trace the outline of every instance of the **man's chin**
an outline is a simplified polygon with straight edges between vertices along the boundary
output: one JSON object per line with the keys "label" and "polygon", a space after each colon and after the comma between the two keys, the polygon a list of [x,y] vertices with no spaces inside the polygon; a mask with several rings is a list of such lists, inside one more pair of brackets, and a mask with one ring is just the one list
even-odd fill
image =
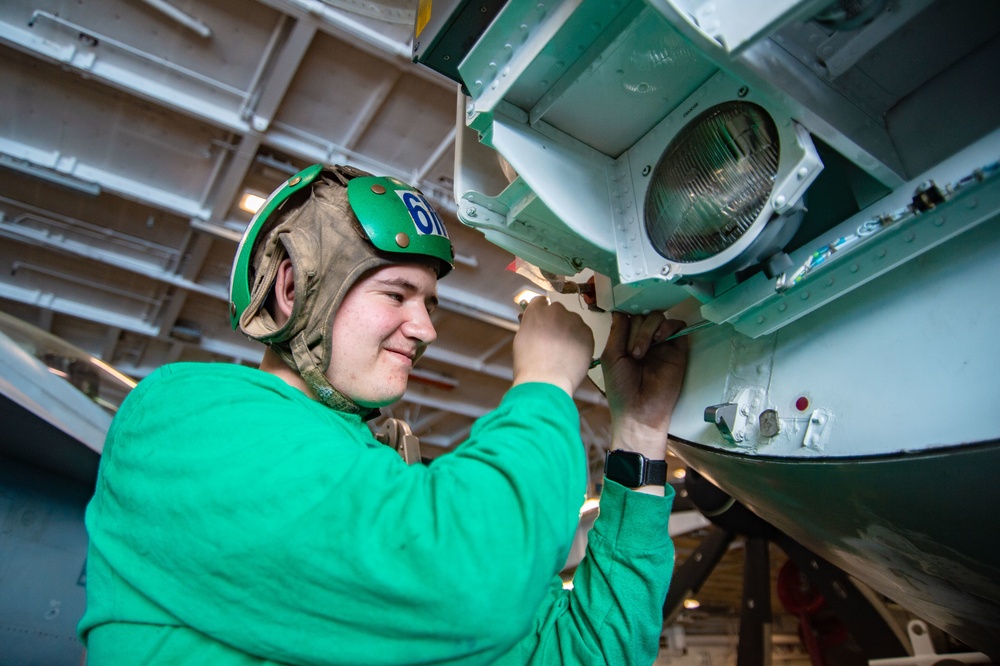
{"label": "man's chin", "polygon": [[399,401],[405,392],[401,391],[397,394],[386,396],[376,396],[354,397],[351,399],[360,406],[371,409],[375,409],[385,407],[393,404]]}

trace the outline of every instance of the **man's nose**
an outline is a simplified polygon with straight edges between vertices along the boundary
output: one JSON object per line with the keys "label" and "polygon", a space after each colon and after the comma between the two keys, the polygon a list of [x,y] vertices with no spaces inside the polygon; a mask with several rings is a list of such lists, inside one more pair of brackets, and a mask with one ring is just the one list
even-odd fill
{"label": "man's nose", "polygon": [[416,306],[411,315],[403,325],[402,332],[408,337],[418,340],[424,345],[428,345],[434,342],[437,336],[436,330],[431,319],[430,313],[422,306]]}

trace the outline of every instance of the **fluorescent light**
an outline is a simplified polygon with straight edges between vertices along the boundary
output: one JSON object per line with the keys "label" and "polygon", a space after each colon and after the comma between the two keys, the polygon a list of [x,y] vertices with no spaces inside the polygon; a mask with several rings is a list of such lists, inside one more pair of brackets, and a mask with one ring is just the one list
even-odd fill
{"label": "fluorescent light", "polygon": [[688,598],[683,601],[683,605],[685,609],[691,610],[696,609],[700,607],[700,602],[696,599],[692,598]]}
{"label": "fluorescent light", "polygon": [[677,468],[672,474],[674,478],[679,479],[684,479],[686,476],[686,468]]}
{"label": "fluorescent light", "polygon": [[133,389],[136,385],[136,381],[120,372],[110,365],[95,357],[91,356],[89,359],[92,364],[100,368],[117,379],[124,384]]}
{"label": "fluorescent light", "polygon": [[239,206],[241,209],[252,214],[256,214],[266,200],[266,198],[257,194],[248,191],[244,193],[240,201]]}

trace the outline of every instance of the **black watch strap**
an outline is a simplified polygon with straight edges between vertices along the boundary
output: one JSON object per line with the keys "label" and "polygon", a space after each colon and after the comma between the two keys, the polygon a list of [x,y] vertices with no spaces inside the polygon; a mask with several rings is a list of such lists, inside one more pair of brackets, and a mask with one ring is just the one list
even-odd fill
{"label": "black watch strap", "polygon": [[645,485],[666,485],[667,473],[667,463],[663,460],[651,460],[639,453],[617,449],[606,453],[604,473],[605,477],[629,488],[635,488]]}

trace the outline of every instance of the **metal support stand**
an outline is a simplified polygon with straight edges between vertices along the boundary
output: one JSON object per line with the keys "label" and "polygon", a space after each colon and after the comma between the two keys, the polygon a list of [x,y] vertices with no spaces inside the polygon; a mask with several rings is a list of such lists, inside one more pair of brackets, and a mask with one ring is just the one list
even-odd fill
{"label": "metal support stand", "polygon": [[746,540],[745,545],[743,601],[741,612],[740,628],[737,657],[737,666],[770,666],[772,649],[771,633],[772,617],[770,590],[769,541],[762,537],[753,537]]}
{"label": "metal support stand", "polygon": [[684,600],[694,595],[700,588],[722,558],[736,534],[714,526],[697,548],[674,573],[663,608],[663,616],[666,624],[670,624],[683,607]]}

